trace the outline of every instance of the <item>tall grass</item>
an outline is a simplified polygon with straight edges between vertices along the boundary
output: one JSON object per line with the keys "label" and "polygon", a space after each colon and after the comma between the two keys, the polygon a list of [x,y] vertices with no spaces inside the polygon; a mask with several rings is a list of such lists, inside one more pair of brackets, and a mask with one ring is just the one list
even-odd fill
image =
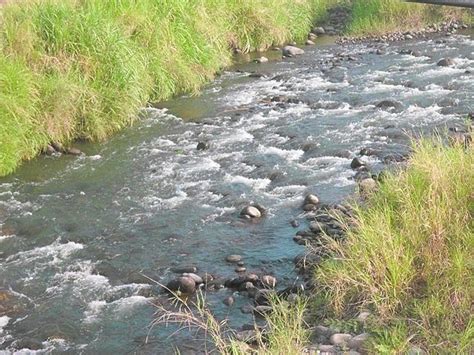
{"label": "tall grass", "polygon": [[393,31],[402,31],[416,29],[426,25],[453,19],[464,19],[469,20],[473,14],[468,11],[455,8],[442,6],[431,6],[424,4],[419,4],[407,3],[402,0],[353,0],[351,5],[352,9],[352,20],[348,25],[348,32],[355,34],[369,34]]}
{"label": "tall grass", "polygon": [[180,330],[188,329],[200,332],[205,336],[205,341],[211,343],[206,348],[206,353],[217,353],[225,355],[265,354],[284,355],[297,355],[302,354],[307,343],[309,334],[304,320],[306,305],[306,301],[301,297],[291,304],[275,295],[269,299],[273,311],[265,316],[266,322],[266,329],[261,331],[255,323],[254,336],[248,342],[254,344],[253,349],[245,342],[236,338],[235,331],[229,328],[226,320],[218,320],[209,308],[203,294],[198,291],[195,302],[189,302],[180,298],[176,294],[172,294],[174,305],[172,309],[156,303],[157,311],[157,316],[152,326],[161,326],[178,325]]}
{"label": "tall grass", "polygon": [[406,170],[396,175],[388,176],[380,186],[380,190],[370,198],[368,208],[356,208],[356,227],[349,230],[346,241],[336,243],[332,246],[334,258],[324,263],[316,272],[316,278],[327,294],[330,307],[339,315],[347,314],[367,307],[374,312],[383,331],[377,331],[373,351],[379,353],[405,353],[411,345],[417,345],[429,353],[468,353],[474,351],[474,320],[472,310],[472,302],[474,294],[474,161],[474,149],[472,145],[466,149],[461,145],[447,148],[438,142],[423,141],[415,144],[415,151]]}
{"label": "tall grass", "polygon": [[312,19],[321,15],[331,0],[82,0],[25,0],[12,2],[2,6],[0,16],[0,145],[0,176],[12,172],[21,160],[33,157],[50,141],[68,143],[75,139],[101,140],[135,121],[138,110],[148,102],[162,100],[183,92],[197,93],[201,86],[213,77],[214,73],[231,62],[233,47],[247,51],[262,49],[291,40],[303,40],[311,26]]}

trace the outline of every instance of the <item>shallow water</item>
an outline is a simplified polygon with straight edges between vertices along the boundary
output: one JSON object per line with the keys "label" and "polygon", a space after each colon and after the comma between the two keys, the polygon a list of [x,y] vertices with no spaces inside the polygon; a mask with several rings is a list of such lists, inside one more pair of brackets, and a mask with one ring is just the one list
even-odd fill
{"label": "shallow water", "polygon": [[[292,258],[304,250],[291,239],[296,231],[288,222],[297,218],[305,226],[301,205],[304,194],[316,192],[326,204],[343,200],[355,191],[354,171],[350,169],[351,159],[363,148],[374,148],[378,156],[364,157],[376,172],[385,167],[385,161],[407,154],[410,135],[427,134],[463,123],[465,113],[472,111],[474,104],[474,35],[464,34],[445,38],[447,43],[438,43],[435,39],[391,44],[384,55],[375,55],[371,44],[344,46],[323,43],[308,49],[305,56],[263,64],[240,64],[223,73],[197,97],[184,96],[143,112],[144,120],[103,144],[85,144],[80,146],[87,156],[42,157],[25,165],[15,174],[0,181],[0,264],[0,348],[8,352],[26,348],[55,353],[170,353],[177,344],[185,351],[203,343],[175,336],[169,339],[173,329],[150,326],[154,318],[153,300],[159,296],[159,287],[146,277],[166,283],[173,275],[169,268],[178,265],[197,265],[200,273],[208,272],[223,277],[235,276],[232,266],[224,261],[227,254],[241,254],[249,271],[277,275],[281,288],[295,281]],[[210,305],[220,318],[229,316],[231,325],[237,326],[252,320],[251,316],[242,314],[239,310],[249,299],[237,296],[236,304],[229,310],[221,303],[232,291],[225,289],[207,294]],[[238,218],[240,210],[250,202],[258,202],[268,208],[268,215],[258,223],[248,223]],[[381,110],[374,106],[385,99],[397,100],[403,105],[397,110]],[[354,57],[334,67],[327,61],[342,51]],[[269,100],[278,95],[296,98],[302,103],[280,104]],[[439,67],[435,63],[446,55],[457,59],[454,67]],[[409,48],[419,50],[422,56],[402,55],[398,51]],[[208,150],[198,151],[196,147],[201,140],[211,143]],[[255,71],[269,74],[262,78],[250,78],[249,73]]]}

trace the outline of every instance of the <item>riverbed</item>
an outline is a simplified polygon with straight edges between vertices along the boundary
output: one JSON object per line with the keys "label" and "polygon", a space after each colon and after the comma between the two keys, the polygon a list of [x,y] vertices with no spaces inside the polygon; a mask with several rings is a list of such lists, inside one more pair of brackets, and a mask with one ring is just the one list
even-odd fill
{"label": "riverbed", "polygon": [[[294,270],[293,258],[305,250],[291,238],[308,224],[301,207],[305,194],[314,193],[326,204],[338,203],[353,195],[356,189],[355,172],[350,166],[352,159],[359,156],[375,173],[404,159],[410,152],[410,139],[461,126],[474,105],[474,34],[467,33],[387,44],[367,43],[340,46],[323,39],[300,57],[283,59],[277,50],[262,54],[275,60],[262,64],[243,62],[223,72],[196,97],[186,96],[143,110],[141,122],[102,144],[77,144],[84,156],[43,156],[25,164],[13,175],[0,179],[0,350],[12,351],[28,349],[44,352],[97,354],[120,353],[170,353],[175,346],[185,352],[203,345],[201,337],[191,339],[186,335],[171,335],[175,329],[151,325],[156,316],[153,302],[164,297],[159,286],[174,277],[173,266],[196,266],[199,274],[209,273],[223,279],[235,276],[234,266],[224,260],[228,254],[241,254],[247,271],[277,276],[279,289],[290,285],[300,278]],[[223,288],[206,294],[210,306],[219,319],[229,318],[230,325],[236,327],[252,321],[252,316],[240,311],[250,300],[236,293],[234,305],[229,308],[221,302],[234,291]],[[266,216],[255,223],[239,218],[240,210],[252,202],[267,208]],[[439,60],[447,57],[454,58],[455,65],[445,67],[436,65]],[[359,154],[363,148],[372,152],[369,156]],[[299,221],[299,229],[289,223]]]}

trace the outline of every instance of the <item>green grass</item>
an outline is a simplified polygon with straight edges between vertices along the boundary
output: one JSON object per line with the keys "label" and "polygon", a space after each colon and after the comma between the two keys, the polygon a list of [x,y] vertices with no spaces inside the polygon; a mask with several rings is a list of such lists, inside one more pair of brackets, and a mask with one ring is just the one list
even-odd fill
{"label": "green grass", "polygon": [[348,25],[348,32],[357,35],[380,33],[394,31],[405,31],[419,28],[426,25],[436,23],[447,20],[458,19],[472,20],[472,14],[466,10],[443,6],[431,6],[424,4],[419,4],[407,3],[401,0],[353,0],[351,5],[352,9],[352,20]]}
{"label": "green grass", "polygon": [[292,40],[304,40],[315,18],[321,17],[331,0],[105,0],[26,0],[2,6],[0,16],[0,113],[2,118],[0,130],[0,176],[10,173],[24,160],[35,156],[51,141],[68,144],[75,139],[100,141],[134,122],[139,109],[151,101],[159,101],[184,92],[195,93],[221,69],[231,63],[233,47],[248,51],[266,48]]}
{"label": "green grass", "polygon": [[356,207],[355,228],[349,229],[346,241],[332,244],[334,258],[327,261],[316,272],[317,283],[323,288],[330,307],[337,316],[348,316],[362,309],[371,309],[376,316],[377,322],[373,328],[375,334],[372,351],[376,353],[405,353],[412,346],[417,346],[430,353],[468,353],[474,350],[474,319],[471,306],[474,294],[474,162],[474,149],[472,145],[466,149],[462,146],[444,147],[440,142],[422,141],[415,144],[415,151],[407,169],[397,174],[388,176],[380,186],[378,193],[369,198],[368,207]]}

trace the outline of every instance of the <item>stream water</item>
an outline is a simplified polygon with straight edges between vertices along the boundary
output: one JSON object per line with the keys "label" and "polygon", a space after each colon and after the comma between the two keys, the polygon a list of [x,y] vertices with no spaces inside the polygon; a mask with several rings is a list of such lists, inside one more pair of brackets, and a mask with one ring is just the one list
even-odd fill
{"label": "stream water", "polygon": [[[410,135],[426,134],[460,124],[474,107],[474,37],[472,33],[390,44],[383,55],[374,54],[374,44],[342,46],[324,43],[307,49],[304,56],[261,64],[239,64],[224,72],[197,97],[179,97],[156,108],[145,109],[142,122],[102,144],[81,144],[84,156],[41,157],[22,166],[15,174],[0,180],[0,354],[28,349],[40,352],[99,354],[139,353],[143,354],[172,353],[174,345],[186,352],[203,341],[183,336],[170,336],[175,329],[151,325],[155,317],[154,299],[161,297],[159,287],[146,277],[165,282],[174,276],[170,268],[180,265],[196,265],[200,274],[207,272],[223,277],[235,276],[234,267],[224,260],[228,254],[241,254],[249,271],[277,276],[281,288],[297,279],[291,260],[305,249],[291,240],[296,231],[288,222],[297,218],[305,228],[306,222],[300,206],[307,192],[317,193],[323,202],[335,203],[352,194],[356,186],[350,163],[362,148],[373,148],[377,154],[362,158],[375,170],[383,169],[386,162],[407,154]],[[249,302],[247,298],[237,296],[233,307],[227,308],[221,301],[233,291],[224,289],[207,294],[208,302],[219,318],[227,317],[234,327],[253,320],[251,316],[240,312],[239,307]],[[268,209],[268,215],[256,224],[239,219],[239,211],[250,202],[260,203]],[[454,57],[456,64],[450,67],[436,66],[437,61],[445,57]],[[398,101],[396,107],[382,109],[375,106],[386,99]],[[339,53],[351,55],[335,65],[330,61]],[[398,53],[404,49],[420,51],[418,56]],[[208,142],[209,149],[196,150],[198,142]],[[262,77],[248,77],[251,72],[268,73]]]}

